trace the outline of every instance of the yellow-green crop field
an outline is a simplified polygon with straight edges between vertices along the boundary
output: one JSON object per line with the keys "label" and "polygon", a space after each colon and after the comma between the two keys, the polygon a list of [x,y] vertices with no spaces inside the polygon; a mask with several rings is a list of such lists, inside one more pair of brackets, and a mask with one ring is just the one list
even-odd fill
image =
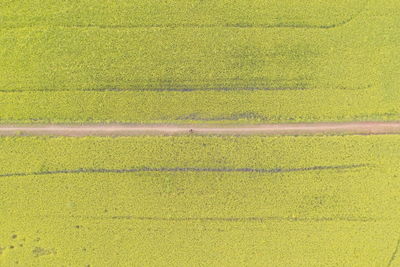
{"label": "yellow-green crop field", "polygon": [[38,0],[15,1],[3,0],[0,4],[0,123],[67,122],[199,123],[243,123],[317,121],[393,120],[400,119],[400,49],[400,21],[398,0],[309,0],[305,1],[285,0],[176,0],[172,1],[138,0],[105,1],[85,0],[72,1]]}
{"label": "yellow-green crop field", "polygon": [[[211,136],[203,135],[112,137],[29,137],[22,134],[17,137],[0,137],[0,266],[84,266],[88,267],[137,266],[195,266],[350,267],[400,266],[400,135],[274,136]],[[0,124],[41,123],[50,128],[54,123],[93,123],[182,124],[191,123],[240,124],[299,122],[388,121],[400,120],[400,0],[151,0],[1,0],[0,5]]]}
{"label": "yellow-green crop field", "polygon": [[0,139],[0,266],[335,266],[400,266],[400,257],[397,253],[400,234],[400,168],[400,136],[395,135],[377,136],[335,136],[235,137],[205,136],[86,138],[17,137]]}

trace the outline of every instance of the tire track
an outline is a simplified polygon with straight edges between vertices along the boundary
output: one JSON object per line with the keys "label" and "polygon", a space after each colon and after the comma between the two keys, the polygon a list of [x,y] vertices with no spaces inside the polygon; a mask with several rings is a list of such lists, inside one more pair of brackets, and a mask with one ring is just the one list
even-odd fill
{"label": "tire track", "polygon": [[148,172],[213,172],[228,173],[232,172],[251,173],[277,173],[298,172],[307,171],[330,170],[341,170],[359,168],[366,167],[370,165],[364,164],[355,164],[353,165],[323,166],[316,166],[301,168],[280,168],[266,169],[244,168],[194,168],[196,167],[188,168],[184,168],[176,167],[170,168],[166,167],[158,168],[142,168],[120,169],[84,169],[86,168],[67,170],[41,171],[34,172],[30,172],[10,173],[0,174],[0,177],[5,177],[28,176],[33,175],[38,176],[42,175],[63,174],[70,174],[93,173],[125,173]]}
{"label": "tire track", "polygon": [[154,221],[177,222],[240,222],[238,223],[248,222],[263,223],[271,221],[284,222],[376,222],[386,220],[382,218],[364,217],[284,217],[280,216],[258,217],[158,217],[136,216],[71,216],[72,218],[77,219],[104,220],[125,220],[148,221]]}

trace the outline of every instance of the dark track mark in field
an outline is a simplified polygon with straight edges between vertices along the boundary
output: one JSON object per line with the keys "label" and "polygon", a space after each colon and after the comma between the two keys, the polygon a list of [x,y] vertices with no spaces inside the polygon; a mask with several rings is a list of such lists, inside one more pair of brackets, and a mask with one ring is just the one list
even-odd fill
{"label": "dark track mark in field", "polygon": [[274,90],[301,90],[314,89],[307,85],[310,78],[282,79],[272,79],[264,77],[256,78],[249,78],[245,79],[237,77],[233,77],[231,78],[217,78],[205,80],[193,79],[152,79],[148,80],[142,79],[131,79],[131,82],[136,85],[132,88],[102,87],[98,88],[83,89],[75,88],[58,90],[40,89],[18,90],[8,89],[4,90],[0,89],[0,92],[54,92],[77,91],[85,91],[104,92],[111,91],[115,92],[134,91],[140,92],[144,91],[165,92],[182,92],[205,91],[252,91],[261,90],[265,91]]}
{"label": "dark track mark in field", "polygon": [[183,92],[206,91],[267,91],[290,90],[310,90],[314,88],[298,87],[240,87],[236,88],[220,87],[216,87],[214,88],[153,88],[155,89],[150,88],[146,89],[147,88],[139,89],[118,89],[114,88],[106,89],[83,89],[79,91],[101,91],[99,92],[110,91],[120,92],[127,91],[139,91],[137,92],[143,91],[166,92]]}
{"label": "dark track mark in field", "polygon": [[221,27],[234,28],[262,28],[266,29],[271,28],[278,28],[299,29],[331,29],[343,26],[349,23],[357,17],[357,15],[356,15],[345,20],[334,24],[326,25],[322,25],[300,24],[291,24],[287,23],[273,24],[227,24]]}
{"label": "dark track mark in field", "polygon": [[[207,87],[208,84],[215,85],[223,85],[227,83],[236,83],[240,82],[245,83],[252,83],[256,82],[260,85],[263,81],[263,86],[274,87],[270,84],[276,84],[291,83],[296,85],[306,83],[312,78],[308,76],[302,76],[302,77],[287,79],[289,78],[279,78],[257,77],[248,77],[244,78],[238,77],[226,77],[205,79],[203,78],[192,78],[188,79],[176,78],[130,78],[128,82],[141,86],[142,84],[156,86],[160,84],[168,85],[172,86],[173,83],[185,84],[185,86],[189,87],[192,85],[197,86],[201,85]],[[108,87],[103,87],[103,89],[108,89]]]}
{"label": "dark track mark in field", "polygon": [[37,172],[26,172],[16,173],[0,174],[0,177],[26,176],[35,175],[67,174],[92,173],[123,173],[146,172],[222,172],[232,172],[255,173],[275,173],[298,172],[307,171],[330,170],[341,170],[359,168],[366,167],[370,165],[364,164],[355,164],[353,165],[325,166],[316,166],[301,168],[292,168],[286,169],[282,168],[266,169],[244,168],[239,168],[235,169],[231,168],[181,168],[177,167],[173,168],[143,168],[121,169],[86,169],[64,170],[45,171]]}
{"label": "dark track mark in field", "polygon": [[70,28],[86,28],[109,29],[126,29],[149,28],[159,29],[172,28],[170,29],[179,28],[199,28],[197,29],[206,28],[237,28],[270,29],[278,28],[297,29],[331,29],[340,27],[345,25],[349,23],[357,17],[356,15],[337,23],[326,25],[317,25],[301,23],[289,23],[267,24],[236,23],[232,24],[194,24],[186,23],[164,24],[157,24],[139,25],[141,24],[133,25],[116,25],[86,24],[64,25],[32,25],[14,26],[10,26],[0,27],[2,29],[12,29],[35,28],[47,27]]}
{"label": "dark track mark in field", "polygon": [[394,261],[399,251],[400,247],[400,237],[397,241],[397,243],[395,249],[392,254],[390,259],[387,265],[388,267],[392,266],[392,264]]}
{"label": "dark track mark in field", "polygon": [[287,222],[376,222],[382,220],[378,218],[360,217],[315,217],[317,218],[309,217],[283,217],[279,216],[259,217],[179,217],[175,218],[169,217],[155,217],[133,216],[71,216],[74,218],[98,220],[127,220],[150,221],[157,221],[180,222],[192,222],[196,221],[203,222],[257,222],[261,223],[270,221]]}
{"label": "dark track mark in field", "polygon": [[[185,92],[218,91],[222,91],[226,92],[233,91],[281,91],[288,90],[297,91],[316,90],[319,88],[313,87],[249,87],[227,88],[222,88],[215,87],[217,88],[148,88],[128,89],[110,88],[88,89],[75,89],[53,90],[44,89],[26,90],[1,90],[0,88],[0,93],[12,93],[35,92],[50,92],[48,93],[57,92]],[[346,88],[348,87],[334,87],[329,89],[348,90],[348,91],[355,90],[366,90],[372,88],[372,84],[364,87]]]}
{"label": "dark track mark in field", "polygon": [[32,92],[75,92],[79,91],[84,92],[92,92],[90,91],[97,92],[184,92],[207,91],[262,91],[297,90],[311,90],[315,88],[291,87],[249,87],[227,88],[222,88],[216,87],[214,88],[148,88],[126,89],[110,88],[88,89],[76,89],[54,90],[41,89],[33,90],[0,90],[1,93],[9,93]]}
{"label": "dark track mark in field", "polygon": [[325,25],[300,24],[288,24],[284,23],[274,24],[248,24],[244,23],[230,24],[171,24],[161,24],[139,25],[82,25],[60,26],[58,27],[81,28],[95,28],[106,29],[110,28],[119,29],[144,28],[157,28],[161,29],[166,28],[258,28],[262,29],[279,28],[288,28],[295,29],[299,28],[306,29],[329,29],[339,27],[346,24],[350,22],[354,17],[348,19],[335,24]]}
{"label": "dark track mark in field", "polygon": [[191,114],[183,116],[178,117],[176,120],[186,121],[190,120],[197,121],[236,121],[242,119],[250,120],[269,121],[269,118],[260,114],[255,113],[251,112],[246,112],[248,113],[237,113],[226,116],[207,118],[199,116],[201,115],[195,114]]}

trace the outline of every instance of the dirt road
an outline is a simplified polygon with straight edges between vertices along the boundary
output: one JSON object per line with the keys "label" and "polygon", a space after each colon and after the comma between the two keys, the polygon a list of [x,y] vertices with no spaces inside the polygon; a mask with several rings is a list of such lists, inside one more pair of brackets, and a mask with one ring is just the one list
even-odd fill
{"label": "dirt road", "polygon": [[145,135],[174,135],[191,134],[206,135],[210,134],[233,135],[304,135],[311,134],[315,135],[322,134],[400,134],[400,122],[348,122],[344,123],[304,123],[282,124],[242,125],[160,125],[111,124],[69,125],[4,125],[0,126],[0,136],[6,136],[25,135],[32,136],[46,135],[59,136],[122,136]]}

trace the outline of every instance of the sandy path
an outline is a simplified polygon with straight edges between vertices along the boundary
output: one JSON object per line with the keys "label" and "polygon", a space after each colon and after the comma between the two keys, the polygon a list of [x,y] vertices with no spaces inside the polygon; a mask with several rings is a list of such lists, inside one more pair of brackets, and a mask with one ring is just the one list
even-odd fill
{"label": "sandy path", "polygon": [[192,134],[199,134],[203,135],[210,134],[239,135],[294,135],[319,134],[400,134],[400,122],[348,122],[344,123],[304,123],[282,124],[244,125],[238,125],[234,126],[230,125],[145,125],[123,124],[61,125],[4,125],[0,126],[0,136],[27,135],[44,135],[67,136],[122,136],[145,135],[169,135]]}

